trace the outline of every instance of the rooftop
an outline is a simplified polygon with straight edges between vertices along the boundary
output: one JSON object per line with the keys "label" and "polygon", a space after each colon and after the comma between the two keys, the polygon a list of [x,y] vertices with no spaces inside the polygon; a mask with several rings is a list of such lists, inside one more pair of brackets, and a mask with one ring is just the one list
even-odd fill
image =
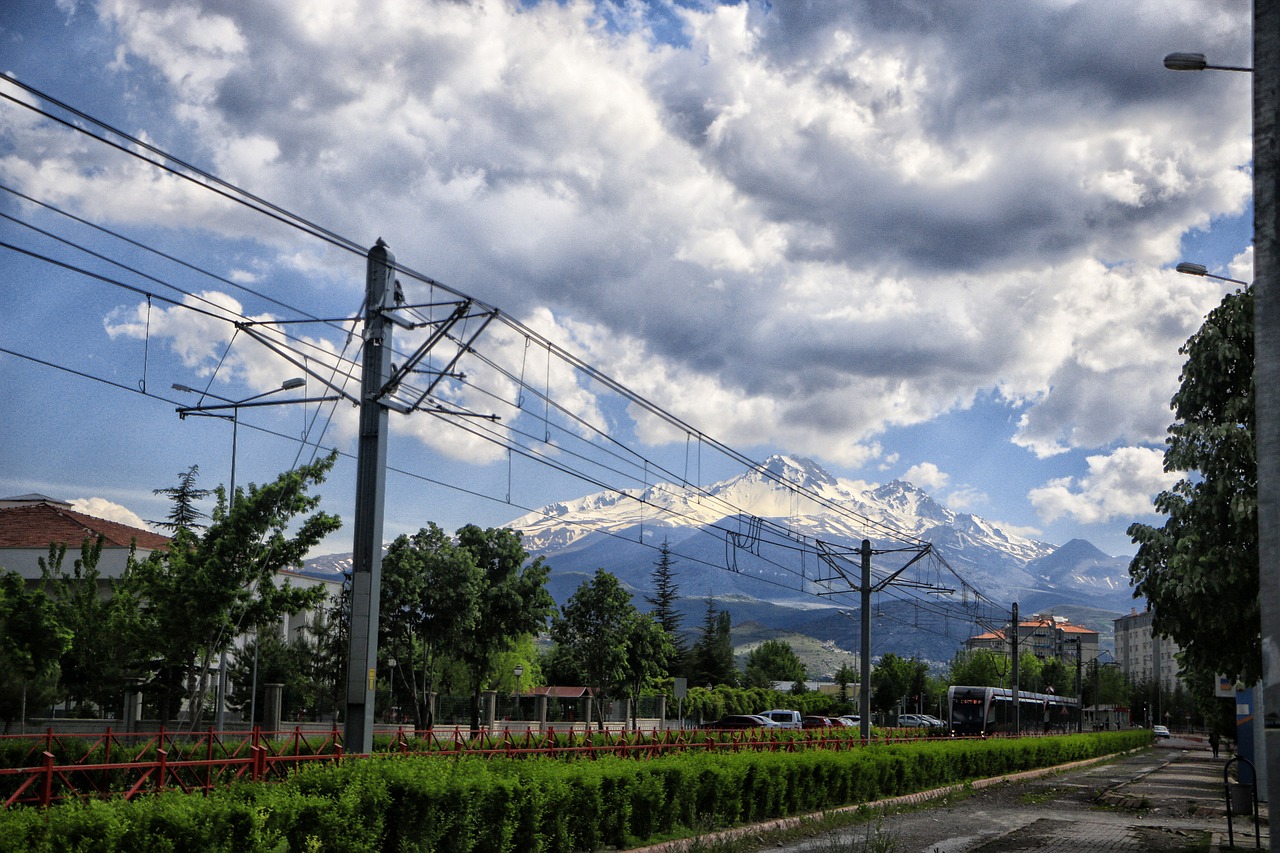
{"label": "rooftop", "polygon": [[103,538],[105,547],[128,548],[135,542],[140,550],[151,550],[167,548],[171,537],[116,522],[87,515],[71,510],[66,503],[46,498],[37,503],[11,504],[19,498],[7,498],[0,502],[0,548],[43,549],[54,543],[77,547],[87,539]]}

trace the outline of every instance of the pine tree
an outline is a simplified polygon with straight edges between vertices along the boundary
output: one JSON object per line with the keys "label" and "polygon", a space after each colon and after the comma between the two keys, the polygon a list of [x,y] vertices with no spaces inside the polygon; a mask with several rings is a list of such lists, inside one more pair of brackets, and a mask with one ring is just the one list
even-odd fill
{"label": "pine tree", "polygon": [[654,596],[645,596],[645,601],[652,606],[651,615],[654,620],[665,632],[674,651],[668,667],[670,675],[683,671],[688,650],[687,644],[680,633],[680,629],[683,616],[675,607],[679,599],[678,586],[674,580],[673,562],[668,542],[665,539],[660,547],[660,556],[651,575],[654,589]]}
{"label": "pine tree", "polygon": [[149,521],[152,525],[175,533],[181,530],[196,531],[202,529],[206,526],[200,523],[200,519],[209,518],[208,514],[201,511],[195,506],[196,502],[205,499],[214,493],[213,489],[196,489],[195,484],[199,471],[198,465],[192,465],[187,471],[178,474],[178,486],[153,490],[154,494],[167,496],[173,504],[166,521]]}

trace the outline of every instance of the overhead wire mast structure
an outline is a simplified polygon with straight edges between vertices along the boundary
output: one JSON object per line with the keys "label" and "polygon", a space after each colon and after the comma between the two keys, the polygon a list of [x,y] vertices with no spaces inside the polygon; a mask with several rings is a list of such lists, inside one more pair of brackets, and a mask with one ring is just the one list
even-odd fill
{"label": "overhead wire mast structure", "polygon": [[[221,277],[217,280],[284,311],[283,317],[237,313],[169,280],[107,258],[127,275],[180,293],[179,299],[77,267],[63,259],[5,242],[0,246],[107,285],[123,288],[150,302],[157,300],[234,326],[227,349],[245,340],[267,349],[337,397],[360,407],[352,624],[347,683],[348,748],[366,753],[371,746],[383,513],[387,471],[517,507],[511,481],[516,459],[529,460],[548,472],[607,491],[636,506],[640,546],[654,526],[684,523],[723,547],[723,562],[706,550],[672,551],[686,561],[749,575],[761,582],[813,595],[851,595],[865,586],[849,577],[818,577],[815,568],[823,559],[841,563],[840,545],[819,544],[817,531],[801,523],[801,505],[833,521],[849,541],[871,540],[886,553],[904,548],[917,552],[912,567],[950,568],[933,547],[909,533],[857,511],[850,503],[760,464],[716,440],[512,316],[397,262],[383,241],[365,252],[349,239],[249,193],[6,76],[2,78],[35,97],[18,100],[0,90],[3,98],[143,161],[331,246],[364,257],[366,284],[360,317],[325,318]],[[387,461],[388,413],[426,413],[507,456],[506,495],[439,480]],[[761,510],[704,484],[703,451],[724,465],[744,469],[790,497],[788,509]],[[614,429],[594,401],[608,397],[636,424],[685,442],[683,471],[669,453],[664,461]],[[967,583],[961,608],[914,596],[956,586],[938,581],[913,586],[903,577],[880,589],[908,603],[914,610],[968,622],[979,599]],[[294,323],[312,323],[345,337],[347,343],[326,345],[291,333]],[[211,275],[169,255],[156,254],[190,271]],[[363,350],[358,358],[345,354],[357,337]],[[400,329],[409,345],[397,348],[391,338]],[[304,438],[301,445],[318,450],[321,438]],[[46,360],[13,353],[46,366],[65,369]],[[864,695],[870,647],[864,643]],[[73,121],[54,115],[49,104],[73,116]],[[142,384],[136,393],[162,400]],[[102,229],[78,218],[78,227]],[[23,196],[46,211],[52,206]],[[429,289],[423,301],[407,299]]]}

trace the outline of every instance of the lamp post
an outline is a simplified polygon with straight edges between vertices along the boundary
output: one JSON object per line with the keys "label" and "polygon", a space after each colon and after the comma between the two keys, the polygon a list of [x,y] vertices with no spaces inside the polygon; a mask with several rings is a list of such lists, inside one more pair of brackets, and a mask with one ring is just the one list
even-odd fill
{"label": "lamp post", "polygon": [[[305,378],[296,377],[285,380],[279,387],[238,400],[232,400],[205,390],[200,390],[178,383],[171,385],[174,390],[184,393],[192,393],[222,401],[222,405],[180,407],[176,410],[182,420],[189,415],[213,417],[230,420],[233,426],[228,507],[234,509],[236,493],[236,467],[238,440],[238,417],[240,408],[259,405],[272,405],[311,401],[299,400],[257,402],[270,395],[306,386]],[[227,654],[225,648],[220,654],[216,699],[215,726],[220,732],[225,728],[227,681]],[[256,691],[258,668],[259,635],[255,625],[253,680],[251,691],[250,725],[252,725],[256,714]],[[228,408],[232,411],[230,415],[220,413]]]}
{"label": "lamp post", "polygon": [[1257,509],[1261,643],[1263,650],[1262,709],[1254,709],[1269,719],[1263,730],[1263,753],[1270,802],[1280,799],[1280,726],[1275,709],[1280,708],[1280,653],[1271,650],[1280,647],[1280,436],[1280,295],[1273,292],[1280,284],[1276,271],[1280,264],[1280,230],[1277,226],[1277,206],[1280,201],[1280,152],[1275,144],[1280,108],[1280,4],[1272,0],[1255,0],[1253,7],[1253,68],[1210,65],[1201,54],[1171,54],[1165,58],[1165,67],[1174,70],[1220,70],[1252,72],[1254,243],[1255,403],[1255,438],[1257,469]]}
{"label": "lamp post", "polygon": [[516,680],[516,715],[518,716],[520,712],[520,695],[521,697],[520,682],[524,671],[523,664],[517,664],[514,668],[513,673]]}

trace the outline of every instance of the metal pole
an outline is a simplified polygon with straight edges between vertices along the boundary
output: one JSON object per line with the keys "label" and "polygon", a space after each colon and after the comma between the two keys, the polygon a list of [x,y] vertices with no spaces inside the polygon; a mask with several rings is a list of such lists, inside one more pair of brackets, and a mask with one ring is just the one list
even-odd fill
{"label": "metal pole", "polygon": [[870,743],[871,695],[871,560],[872,552],[870,540],[864,539],[861,544],[861,568],[860,591],[861,621],[861,651],[860,670],[861,686],[859,698],[860,722],[860,737],[865,743]]}
{"label": "metal pole", "polygon": [[[1261,630],[1264,669],[1262,683],[1264,709],[1280,708],[1280,302],[1278,270],[1280,261],[1276,216],[1280,184],[1280,154],[1277,150],[1277,113],[1280,109],[1280,8],[1275,0],[1254,0],[1253,140],[1254,220],[1255,393]],[[1269,802],[1280,802],[1280,720],[1274,715],[1267,720],[1262,741]],[[1273,832],[1272,851],[1279,848]]]}
{"label": "metal pole", "polygon": [[1078,704],[1077,723],[1077,733],[1083,733],[1083,720],[1084,706],[1082,690],[1082,646],[1079,636],[1076,640],[1077,651],[1076,670],[1076,683],[1075,685]]}
{"label": "metal pole", "polygon": [[350,641],[347,674],[347,699],[344,744],[347,751],[371,753],[373,740],[382,551],[383,513],[385,492],[387,411],[378,398],[391,375],[391,324],[381,313],[394,305],[394,257],[380,238],[368,254],[367,266],[360,429],[358,453],[350,621]]}
{"label": "metal pole", "polygon": [[[220,653],[219,660],[219,674],[217,688],[215,727],[218,731],[225,731],[226,703],[228,684],[228,657],[225,647]],[[234,507],[235,494],[237,445],[238,441],[238,408],[234,408],[233,413],[233,434],[230,477],[229,509]]]}
{"label": "metal pole", "polygon": [[1019,616],[1019,607],[1017,602],[1012,603],[1012,615],[1011,634],[1012,640],[1011,655],[1012,659],[1011,666],[1011,695],[1013,707],[1013,720],[1015,733],[1021,733],[1019,685],[1019,653],[1018,646],[1020,629]]}

